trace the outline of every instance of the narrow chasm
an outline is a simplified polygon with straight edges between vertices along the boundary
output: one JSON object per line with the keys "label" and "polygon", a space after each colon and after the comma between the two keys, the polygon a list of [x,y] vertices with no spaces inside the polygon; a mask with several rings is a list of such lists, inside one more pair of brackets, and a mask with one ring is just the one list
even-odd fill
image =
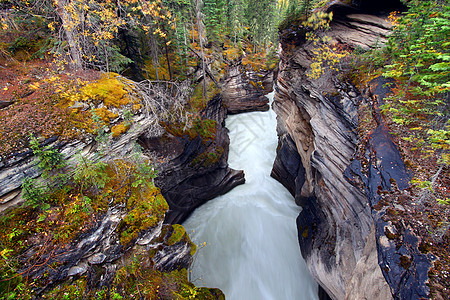
{"label": "narrow chasm", "polygon": [[[317,299],[318,287],[310,274],[301,256],[297,240],[296,218],[301,209],[296,204],[288,190],[270,176],[272,165],[276,155],[277,139],[275,113],[271,110],[267,112],[257,112],[228,116],[226,120],[226,126],[230,132],[230,145],[229,162],[231,169],[244,169],[246,184],[238,186],[228,193],[208,202],[199,208],[183,223],[191,238],[199,247],[190,271],[190,280],[197,285],[220,288],[225,294],[227,299]],[[268,96],[273,99],[273,93]]]}

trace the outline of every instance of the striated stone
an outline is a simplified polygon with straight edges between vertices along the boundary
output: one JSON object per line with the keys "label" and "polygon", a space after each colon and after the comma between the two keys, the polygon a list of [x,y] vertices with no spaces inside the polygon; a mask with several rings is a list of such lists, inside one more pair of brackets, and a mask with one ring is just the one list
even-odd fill
{"label": "striated stone", "polygon": [[187,269],[191,263],[192,259],[190,255],[190,251],[191,249],[189,245],[185,243],[177,243],[171,246],[166,247],[158,251],[152,259],[155,265],[155,269],[166,272],[172,271],[176,269]]}
{"label": "striated stone", "polygon": [[[348,300],[359,299],[393,299],[388,285],[381,273],[381,270],[378,264],[378,257],[377,252],[372,250],[376,248],[375,229],[373,226],[366,243],[365,249],[361,258],[357,263],[355,268],[354,275],[349,281],[346,286],[346,296]],[[364,273],[364,277],[360,275]]]}
{"label": "striated stone", "polygon": [[223,81],[223,102],[229,114],[233,114],[252,111],[265,111],[269,109],[268,100],[265,95],[273,91],[273,71],[243,71],[244,67],[241,63],[236,65],[231,67]]}
{"label": "striated stone", "polygon": [[71,276],[84,274],[87,270],[87,264],[83,263],[80,263],[79,265],[71,267],[68,271],[67,276]]}
{"label": "striated stone", "polygon": [[[281,41],[289,43],[291,47],[281,45],[286,51],[282,52],[273,107],[277,115],[278,125],[279,145],[272,175],[286,186],[303,209],[297,219],[298,237],[302,254],[313,276],[332,299],[377,299],[388,299],[392,298],[390,288],[383,275],[378,264],[377,239],[376,228],[372,216],[370,202],[362,186],[371,179],[363,178],[361,170],[361,163],[354,158],[358,142],[358,105],[363,99],[361,93],[354,87],[344,82],[340,82],[332,71],[328,71],[318,79],[312,80],[305,75],[312,61],[311,55],[314,45],[296,40],[291,43],[282,34]],[[356,14],[354,10],[344,10],[345,14],[336,14],[328,35],[352,48],[361,47],[367,49],[380,45],[386,38],[389,33],[389,27],[385,20],[376,16]],[[292,45],[298,46],[292,50]]]}
{"label": "striated stone", "polygon": [[106,258],[106,255],[102,253],[97,253],[88,258],[88,260],[89,264],[93,265],[100,264],[104,262]]}
{"label": "striated stone", "polygon": [[161,234],[161,231],[163,226],[163,222],[160,222],[157,227],[143,235],[142,237],[138,239],[136,243],[139,245],[147,245],[151,243],[151,241]]}

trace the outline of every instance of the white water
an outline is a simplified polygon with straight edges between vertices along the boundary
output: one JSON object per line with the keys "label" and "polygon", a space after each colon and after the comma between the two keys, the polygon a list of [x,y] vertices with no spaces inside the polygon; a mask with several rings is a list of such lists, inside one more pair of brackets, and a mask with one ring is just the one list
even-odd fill
{"label": "white water", "polygon": [[229,166],[235,169],[243,169],[245,173],[246,183],[235,188],[227,194],[212,200],[197,209],[183,225],[190,234],[191,238],[199,247],[191,270],[191,279],[197,286],[218,287],[224,292],[227,300],[302,300],[317,299],[317,285],[309,273],[300,253],[295,220],[300,211],[289,192],[279,183],[269,176],[276,153],[277,142],[275,113],[271,110],[267,112],[255,112],[230,116],[226,120],[226,126],[230,131],[230,143]]}

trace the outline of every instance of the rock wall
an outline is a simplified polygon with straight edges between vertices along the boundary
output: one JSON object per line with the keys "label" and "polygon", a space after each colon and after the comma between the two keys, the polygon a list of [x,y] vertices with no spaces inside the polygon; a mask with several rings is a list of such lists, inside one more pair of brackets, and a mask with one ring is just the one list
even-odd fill
{"label": "rock wall", "polygon": [[[352,183],[343,174],[355,157],[358,142],[358,106],[364,99],[360,92],[349,84],[340,81],[336,73],[329,71],[316,80],[309,79],[305,74],[312,62],[311,58],[313,46],[295,32],[287,31],[281,33],[283,51],[281,57],[273,107],[277,114],[279,145],[272,175],[286,186],[295,197],[296,202],[304,208],[297,220],[301,252],[313,276],[332,299],[392,299],[391,292],[378,264],[378,258],[375,228],[370,205],[364,186]],[[332,38],[353,48],[360,47],[368,49],[383,42],[386,37],[389,27],[383,18],[360,13],[356,14],[354,8],[342,5],[328,8],[335,11],[335,19],[328,34]]]}
{"label": "rock wall", "polygon": [[[38,296],[59,284],[76,276],[88,276],[90,286],[101,287],[110,285],[118,269],[130,265],[134,256],[145,257],[142,266],[143,270],[156,270],[166,272],[185,269],[192,263],[193,245],[185,232],[180,237],[174,234],[175,228],[171,224],[182,221],[198,206],[206,201],[226,192],[235,186],[244,182],[244,172],[230,169],[227,163],[229,139],[224,124],[226,110],[219,95],[209,102],[207,108],[202,112],[202,116],[215,121],[215,135],[211,138],[203,141],[199,134],[195,139],[185,135],[172,135],[166,132],[160,136],[149,138],[146,133],[154,126],[153,120],[142,113],[134,115],[131,128],[124,134],[111,140],[106,157],[121,158],[133,152],[136,141],[144,147],[144,154],[152,155],[166,160],[158,166],[159,175],[155,182],[170,205],[166,215],[165,224],[161,221],[158,226],[139,232],[139,237],[126,245],[122,245],[119,240],[122,221],[127,214],[123,206],[110,207],[106,215],[96,216],[98,220],[90,231],[78,236],[64,247],[57,248],[51,253],[39,258],[46,262],[37,267],[25,264],[20,272],[26,272],[29,277],[38,280],[43,280],[43,273],[46,276],[42,288],[35,292]],[[21,185],[25,177],[39,178],[41,173],[36,164],[32,151],[27,151],[14,154],[0,162],[0,213],[13,205],[19,205],[24,201],[21,197]],[[98,154],[98,145],[94,139],[83,141],[59,142],[56,136],[45,141],[42,145],[49,145],[59,150],[71,164],[75,164],[78,152],[91,158]],[[216,299],[223,299],[223,293],[211,289],[210,294]],[[22,256],[33,255],[34,248]],[[51,264],[58,264],[59,268],[50,268]],[[209,159],[211,154],[215,154],[214,159]]]}
{"label": "rock wall", "polygon": [[[226,108],[222,105],[222,96],[218,95],[209,102],[203,114],[207,118],[216,121],[216,131],[214,140],[204,140],[199,136],[192,140],[185,137],[171,137],[164,141],[164,148],[169,149],[171,153],[164,152],[162,145],[155,147],[142,135],[139,140],[144,147],[157,152],[158,156],[169,158],[168,162],[161,165],[156,181],[156,185],[161,188],[162,193],[169,205],[170,209],[166,216],[166,223],[182,223],[197,207],[214,198],[227,192],[236,186],[245,182],[243,171],[236,171],[228,167],[229,138],[225,126]],[[213,160],[203,157],[202,153],[210,153],[215,155]]]}
{"label": "rock wall", "polygon": [[231,66],[223,80],[223,102],[229,114],[234,114],[252,111],[265,111],[269,109],[269,102],[265,95],[273,91],[273,71],[248,71],[240,62],[235,65]]}
{"label": "rock wall", "polygon": [[[133,116],[133,126],[124,134],[112,140],[108,148],[108,156],[115,157],[123,157],[133,151],[135,142],[139,142],[145,150],[151,150],[156,157],[164,158],[164,162],[158,166],[158,177],[155,182],[161,189],[170,207],[166,221],[172,224],[182,221],[197,207],[207,201],[230,190],[237,185],[244,182],[243,172],[230,169],[227,163],[229,139],[224,124],[226,110],[222,104],[222,96],[217,96],[210,102],[202,115],[216,121],[217,126],[214,140],[203,143],[200,136],[192,140],[185,136],[174,136],[166,133],[161,136],[148,138],[146,132],[153,125],[153,120],[147,119],[143,113]],[[25,177],[35,178],[40,176],[40,172],[36,165],[32,151],[30,150],[12,155],[11,157],[0,162],[0,183],[0,212],[11,206],[22,202],[21,193],[21,186]],[[50,145],[59,149],[68,161],[75,162],[75,156],[80,153],[88,157],[94,156],[97,148],[96,140],[80,141],[74,141],[70,143],[60,143],[55,136],[45,141],[42,145]],[[215,162],[210,164],[199,162],[192,163],[200,154],[211,151],[211,143],[216,148],[222,148]]]}

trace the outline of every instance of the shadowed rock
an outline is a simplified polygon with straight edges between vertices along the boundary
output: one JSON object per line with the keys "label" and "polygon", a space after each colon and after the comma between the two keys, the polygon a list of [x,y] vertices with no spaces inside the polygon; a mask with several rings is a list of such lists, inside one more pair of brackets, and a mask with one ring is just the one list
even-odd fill
{"label": "shadowed rock", "polygon": [[[363,101],[367,101],[355,87],[337,79],[337,74],[329,70],[318,79],[312,80],[305,75],[313,60],[311,55],[314,44],[305,42],[302,32],[294,33],[288,30],[281,32],[282,51],[273,107],[277,114],[278,126],[279,144],[272,174],[286,186],[303,209],[297,220],[299,242],[302,254],[313,276],[332,299],[372,299],[376,296],[380,299],[392,299],[391,290],[378,265],[377,234],[377,224],[373,221],[370,203],[363,185],[372,179],[361,177],[361,164],[354,159],[358,143],[358,106]],[[369,49],[383,44],[389,32],[389,26],[382,17],[362,13],[357,7],[351,7],[340,4],[328,8],[335,11],[331,28],[327,35],[353,49],[358,47]],[[396,176],[390,167],[391,161],[382,162],[384,172],[389,175]],[[396,155],[377,141],[376,146],[380,152],[387,151],[386,155]],[[404,178],[406,183],[410,178]]]}

